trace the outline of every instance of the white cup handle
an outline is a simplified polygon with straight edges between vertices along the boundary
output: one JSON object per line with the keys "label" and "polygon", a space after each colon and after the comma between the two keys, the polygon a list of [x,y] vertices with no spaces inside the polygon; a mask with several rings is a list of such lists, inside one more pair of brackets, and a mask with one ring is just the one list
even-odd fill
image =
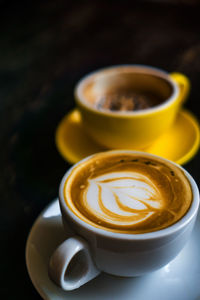
{"label": "white cup handle", "polygon": [[100,272],[96,267],[93,262],[87,242],[80,237],[76,236],[70,238],[66,240],[57,248],[53,254],[50,259],[49,266],[49,275],[52,280],[64,290],[72,290],[78,288],[89,281],[97,276]]}

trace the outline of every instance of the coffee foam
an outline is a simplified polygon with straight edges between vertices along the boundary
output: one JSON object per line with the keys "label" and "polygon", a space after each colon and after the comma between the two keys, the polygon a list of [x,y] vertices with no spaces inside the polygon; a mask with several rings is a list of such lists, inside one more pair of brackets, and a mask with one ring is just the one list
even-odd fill
{"label": "coffee foam", "polygon": [[84,100],[83,102],[94,108],[99,110],[99,103],[102,98],[124,95],[129,94],[133,96],[134,94],[145,96],[148,98],[153,99],[154,105],[159,105],[170,97],[172,93],[172,86],[166,79],[161,76],[159,72],[147,69],[132,67],[121,67],[115,68],[110,68],[99,71],[90,76],[84,81],[82,83],[81,91],[80,95],[82,95]]}
{"label": "coffee foam", "polygon": [[84,195],[83,201],[88,210],[92,214],[98,218],[102,218],[112,224],[125,225],[138,223],[142,220],[144,220],[154,213],[154,210],[156,210],[162,206],[162,196],[150,180],[146,177],[140,174],[132,172],[117,172],[115,173],[111,173],[89,180],[87,189]]}
{"label": "coffee foam", "polygon": [[192,196],[190,184],[182,171],[177,167],[170,163],[164,163],[160,160],[132,154],[126,155],[105,153],[88,160],[79,166],[75,167],[70,176],[66,181],[64,189],[65,200],[70,209],[81,219],[90,224],[96,227],[116,232],[133,233],[138,233],[149,232],[161,229],[171,225],[178,221],[186,212],[189,208],[192,200]]}

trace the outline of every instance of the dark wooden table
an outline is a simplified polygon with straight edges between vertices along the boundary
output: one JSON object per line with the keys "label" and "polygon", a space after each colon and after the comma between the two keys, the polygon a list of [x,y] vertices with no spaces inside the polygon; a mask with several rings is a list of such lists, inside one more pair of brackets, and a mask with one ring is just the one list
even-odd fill
{"label": "dark wooden table", "polygon": [[[146,64],[165,69],[170,72],[177,71],[185,73],[191,79],[192,87],[188,102],[184,105],[199,118],[200,84],[200,23],[199,19],[200,7],[196,1],[167,1],[163,2],[133,1],[77,1],[54,0],[50,1],[0,1],[0,131],[1,150],[0,161],[0,195],[1,253],[1,299],[40,299],[29,278],[25,264],[25,244],[31,226],[41,210],[57,196],[60,179],[69,166],[61,157],[57,151],[54,141],[55,128],[63,116],[74,107],[73,90],[76,83],[84,74],[101,67],[117,64],[129,63],[134,64]],[[185,167],[199,183],[200,177],[199,168],[200,156],[196,155]]]}

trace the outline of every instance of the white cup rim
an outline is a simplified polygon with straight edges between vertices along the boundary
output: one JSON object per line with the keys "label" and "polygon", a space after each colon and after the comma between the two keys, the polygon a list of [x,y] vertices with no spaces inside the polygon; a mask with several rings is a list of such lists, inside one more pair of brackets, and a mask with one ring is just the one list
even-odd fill
{"label": "white cup rim", "polygon": [[108,237],[112,239],[131,240],[150,240],[159,238],[170,235],[180,230],[192,221],[192,220],[196,215],[198,210],[199,204],[199,191],[196,183],[192,177],[184,168],[177,164],[169,160],[156,155],[155,155],[140,151],[124,150],[112,150],[106,152],[121,153],[134,153],[139,155],[143,155],[154,158],[158,158],[170,163],[178,167],[182,170],[189,181],[192,189],[193,196],[193,200],[191,206],[187,212],[180,220],[168,227],[160,230],[146,233],[138,234],[116,233],[117,232],[108,231],[103,229],[97,228],[85,222],[77,217],[70,209],[67,205],[65,201],[63,193],[65,181],[70,174],[73,169],[80,164],[85,161],[96,155],[96,154],[91,155],[80,161],[69,169],[62,178],[59,189],[59,201],[61,208],[62,214],[66,217],[72,218],[74,222],[88,231],[92,232],[97,235]]}
{"label": "white cup rim", "polygon": [[[161,111],[165,109],[177,100],[179,92],[179,86],[172,79],[167,72],[161,69],[154,67],[145,65],[129,64],[123,64],[121,65],[116,65],[98,69],[82,77],[78,82],[75,87],[74,94],[77,104],[79,104],[85,107],[89,110],[101,115],[105,115],[119,118],[123,117],[130,118],[128,117],[138,116],[138,117],[142,116]],[[136,73],[143,73],[153,75],[168,82],[172,87],[172,93],[170,97],[160,104],[146,109],[142,109],[137,111],[125,111],[127,112],[119,111],[112,111],[112,112],[105,110],[99,110],[94,107],[88,103],[83,95],[83,89],[86,83],[91,80],[92,77],[97,76],[102,72],[107,71],[111,71],[119,68],[121,70],[124,68],[132,70]]]}

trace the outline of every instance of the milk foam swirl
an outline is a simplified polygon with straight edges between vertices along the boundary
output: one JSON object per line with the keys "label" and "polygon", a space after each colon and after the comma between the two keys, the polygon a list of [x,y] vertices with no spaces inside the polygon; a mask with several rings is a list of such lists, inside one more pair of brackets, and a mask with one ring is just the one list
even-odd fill
{"label": "milk foam swirl", "polygon": [[129,225],[138,223],[145,220],[151,216],[161,208],[163,204],[162,201],[162,195],[150,179],[142,174],[134,172],[115,172],[90,179],[88,183],[88,187],[84,194],[84,199],[83,197],[84,204],[93,215],[110,223],[121,225]]}

